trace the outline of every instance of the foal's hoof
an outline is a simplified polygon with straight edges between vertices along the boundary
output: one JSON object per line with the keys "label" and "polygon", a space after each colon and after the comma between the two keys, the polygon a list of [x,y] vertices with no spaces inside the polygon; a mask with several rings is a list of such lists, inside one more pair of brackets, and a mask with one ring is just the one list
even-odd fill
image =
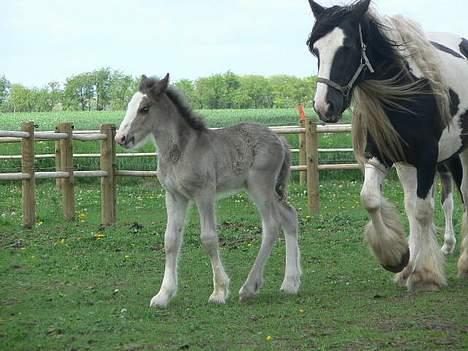
{"label": "foal's hoof", "polygon": [[159,293],[151,299],[150,303],[150,307],[153,308],[166,308],[170,300],[166,294],[163,294]]}
{"label": "foal's hoof", "polygon": [[284,293],[293,295],[297,294],[300,286],[300,278],[290,277],[288,277],[288,278],[284,280],[281,286],[280,291]]}
{"label": "foal's hoof", "polygon": [[402,272],[407,265],[408,265],[410,257],[410,252],[408,249],[407,252],[403,255],[401,260],[399,264],[395,266],[383,265],[382,266],[384,269],[393,273],[398,273]]}
{"label": "foal's hoof", "polygon": [[259,290],[255,291],[244,286],[240,289],[239,294],[239,300],[241,303],[246,302],[253,299],[257,296]]}

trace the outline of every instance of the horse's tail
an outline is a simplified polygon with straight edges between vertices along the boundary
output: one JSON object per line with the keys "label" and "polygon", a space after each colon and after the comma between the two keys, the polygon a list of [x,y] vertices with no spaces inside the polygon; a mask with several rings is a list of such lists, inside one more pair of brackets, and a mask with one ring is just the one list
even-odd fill
{"label": "horse's tail", "polygon": [[291,154],[288,143],[285,139],[281,138],[282,143],[284,152],[284,157],[282,165],[277,179],[276,188],[275,188],[278,195],[280,201],[285,202],[287,201],[288,193],[287,191],[290,174],[291,158]]}

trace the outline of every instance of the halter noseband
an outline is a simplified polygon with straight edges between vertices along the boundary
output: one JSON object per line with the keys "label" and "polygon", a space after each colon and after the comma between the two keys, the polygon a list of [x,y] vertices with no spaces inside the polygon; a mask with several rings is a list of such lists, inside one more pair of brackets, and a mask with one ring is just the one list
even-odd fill
{"label": "halter noseband", "polygon": [[317,83],[323,83],[335,89],[341,93],[347,101],[349,99],[351,91],[355,83],[366,68],[372,73],[376,72],[375,71],[368,57],[366,51],[368,46],[364,43],[361,24],[359,24],[359,29],[361,48],[361,62],[355,73],[347,85],[342,86],[335,82],[325,78],[317,77]]}

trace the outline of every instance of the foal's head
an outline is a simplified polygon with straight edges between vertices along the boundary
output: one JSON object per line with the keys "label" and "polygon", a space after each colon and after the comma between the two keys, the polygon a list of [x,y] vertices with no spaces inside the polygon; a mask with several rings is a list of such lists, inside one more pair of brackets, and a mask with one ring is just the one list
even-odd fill
{"label": "foal's head", "polygon": [[144,75],[142,76],[139,91],[134,94],[128,105],[126,114],[116,134],[115,139],[117,143],[126,148],[132,148],[142,143],[151,133],[164,116],[160,102],[168,88],[169,80],[169,73],[161,81],[153,78],[148,78]]}
{"label": "foal's head", "polygon": [[370,0],[361,0],[349,6],[334,6],[330,8],[323,7],[313,0],[309,0],[310,5],[316,21],[307,43],[311,51],[318,61],[318,80],[317,89],[314,101],[314,107],[322,120],[326,122],[337,122],[344,111],[349,107],[353,88],[362,76],[363,70],[372,66],[365,64],[363,48],[361,21],[369,8]]}

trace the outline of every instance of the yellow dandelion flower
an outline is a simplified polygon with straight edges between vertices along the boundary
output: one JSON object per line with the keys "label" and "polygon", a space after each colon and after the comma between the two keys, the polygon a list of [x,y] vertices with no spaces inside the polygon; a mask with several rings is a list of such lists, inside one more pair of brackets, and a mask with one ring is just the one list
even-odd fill
{"label": "yellow dandelion flower", "polygon": [[270,335],[266,337],[266,341],[272,341],[272,335],[271,337]]}

